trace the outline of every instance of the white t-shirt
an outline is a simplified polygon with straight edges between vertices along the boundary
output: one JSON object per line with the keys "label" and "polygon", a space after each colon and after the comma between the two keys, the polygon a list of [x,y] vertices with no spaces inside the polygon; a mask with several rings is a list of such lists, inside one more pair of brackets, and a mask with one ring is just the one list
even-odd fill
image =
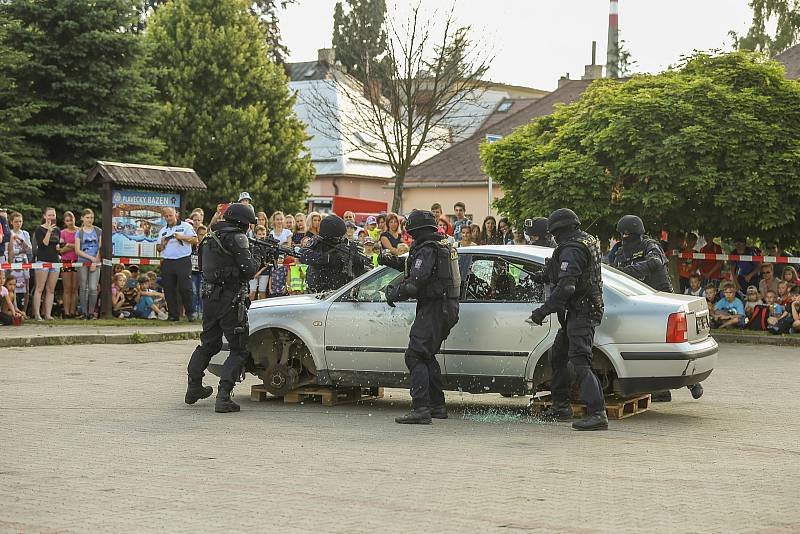
{"label": "white t-shirt", "polygon": [[[162,259],[179,259],[190,256],[192,252],[192,246],[187,242],[176,239],[170,239],[166,244],[164,249],[161,253]],[[195,237],[196,234],[192,226],[184,222],[180,222],[171,227],[166,226],[161,229],[159,233],[159,240],[164,237],[176,234]]]}
{"label": "white t-shirt", "polygon": [[275,229],[271,230],[271,234],[274,239],[277,240],[280,244],[284,244],[290,242],[292,238],[292,232],[288,229],[284,228],[280,234],[276,234]]}

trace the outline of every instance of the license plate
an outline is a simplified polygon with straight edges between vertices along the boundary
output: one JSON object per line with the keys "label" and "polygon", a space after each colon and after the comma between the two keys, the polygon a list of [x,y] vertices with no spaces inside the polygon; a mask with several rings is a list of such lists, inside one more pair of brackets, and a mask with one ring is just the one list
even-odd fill
{"label": "license plate", "polygon": [[709,329],[710,325],[708,316],[701,316],[696,318],[696,328],[698,332]]}

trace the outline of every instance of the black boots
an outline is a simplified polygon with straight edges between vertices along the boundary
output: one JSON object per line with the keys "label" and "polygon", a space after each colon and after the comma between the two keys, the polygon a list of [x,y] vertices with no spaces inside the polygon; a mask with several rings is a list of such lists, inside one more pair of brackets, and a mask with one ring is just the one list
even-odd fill
{"label": "black boots", "polygon": [[595,412],[580,420],[573,423],[572,428],[576,430],[585,431],[604,430],[608,430],[608,420],[605,409]]}
{"label": "black boots", "polygon": [[697,383],[688,387],[692,395],[693,399],[698,399],[703,396],[704,390],[701,384]]}
{"label": "black boots", "polygon": [[448,419],[448,414],[446,406],[444,405],[435,406],[431,408],[431,417],[438,419]]}
{"label": "black boots", "polygon": [[190,381],[185,396],[185,403],[190,405],[195,403],[199,400],[204,399],[212,395],[213,391],[213,387],[207,386],[203,387],[202,382],[196,383]]}
{"label": "black boots", "polygon": [[240,412],[240,406],[231,400],[231,395],[230,397],[231,390],[227,389],[224,385],[220,384],[215,404],[215,412],[220,413],[225,413]]}
{"label": "black boots", "polygon": [[651,402],[671,402],[672,398],[670,390],[666,390],[662,391],[651,392]]}
{"label": "black boots", "polygon": [[570,421],[573,417],[570,401],[555,401],[552,405],[538,414],[538,418],[545,421]]}
{"label": "black boots", "polygon": [[414,408],[410,413],[395,418],[396,423],[403,424],[431,424],[432,413],[430,408],[426,407]]}

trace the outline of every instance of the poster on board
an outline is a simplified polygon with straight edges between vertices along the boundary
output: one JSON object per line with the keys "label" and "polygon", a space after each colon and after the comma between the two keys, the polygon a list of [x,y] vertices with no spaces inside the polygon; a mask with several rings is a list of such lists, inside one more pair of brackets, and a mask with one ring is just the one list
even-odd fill
{"label": "poster on board", "polygon": [[163,211],[168,208],[180,209],[181,197],[179,193],[169,193],[133,190],[113,190],[112,195],[112,222],[113,226],[112,241],[112,253],[114,257],[151,258],[158,258],[156,247],[159,232],[166,224]]}

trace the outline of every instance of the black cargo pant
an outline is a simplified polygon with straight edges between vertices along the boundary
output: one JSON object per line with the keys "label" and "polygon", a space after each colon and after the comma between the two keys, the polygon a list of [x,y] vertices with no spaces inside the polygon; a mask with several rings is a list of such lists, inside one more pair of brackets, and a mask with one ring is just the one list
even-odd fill
{"label": "black cargo pant", "polygon": [[572,363],[576,373],[576,381],[578,385],[581,398],[587,405],[587,413],[592,414],[605,409],[604,399],[601,386],[591,367],[593,342],[595,329],[595,325],[589,318],[584,315],[567,312],[566,318],[558,332],[551,353],[551,364],[553,375],[551,381],[551,394],[554,402],[567,401],[569,396],[570,374],[567,365],[568,361]]}
{"label": "black cargo pant", "polygon": [[215,291],[208,297],[203,297],[203,330],[200,337],[200,344],[193,353],[188,364],[187,369],[190,384],[201,384],[204,373],[214,355],[220,352],[223,345],[222,335],[228,340],[230,352],[223,365],[220,377],[220,387],[227,391],[231,391],[242,372],[243,367],[248,356],[247,345],[249,333],[249,328],[246,313],[243,320],[239,320],[238,306],[232,304],[240,290],[237,286],[231,285]]}
{"label": "black cargo pant", "polygon": [[[192,302],[191,258],[188,256],[178,259],[164,259],[161,266],[162,285],[170,319],[175,320],[180,319],[181,313],[181,305],[185,308],[187,316],[193,313]],[[180,296],[180,304],[178,299]]]}
{"label": "black cargo pant", "polygon": [[444,405],[443,380],[440,365],[436,359],[436,355],[447,336],[458,321],[459,304],[457,299],[418,300],[416,308],[416,317],[411,327],[408,347],[405,353],[405,362],[410,374],[410,391],[413,409]]}

